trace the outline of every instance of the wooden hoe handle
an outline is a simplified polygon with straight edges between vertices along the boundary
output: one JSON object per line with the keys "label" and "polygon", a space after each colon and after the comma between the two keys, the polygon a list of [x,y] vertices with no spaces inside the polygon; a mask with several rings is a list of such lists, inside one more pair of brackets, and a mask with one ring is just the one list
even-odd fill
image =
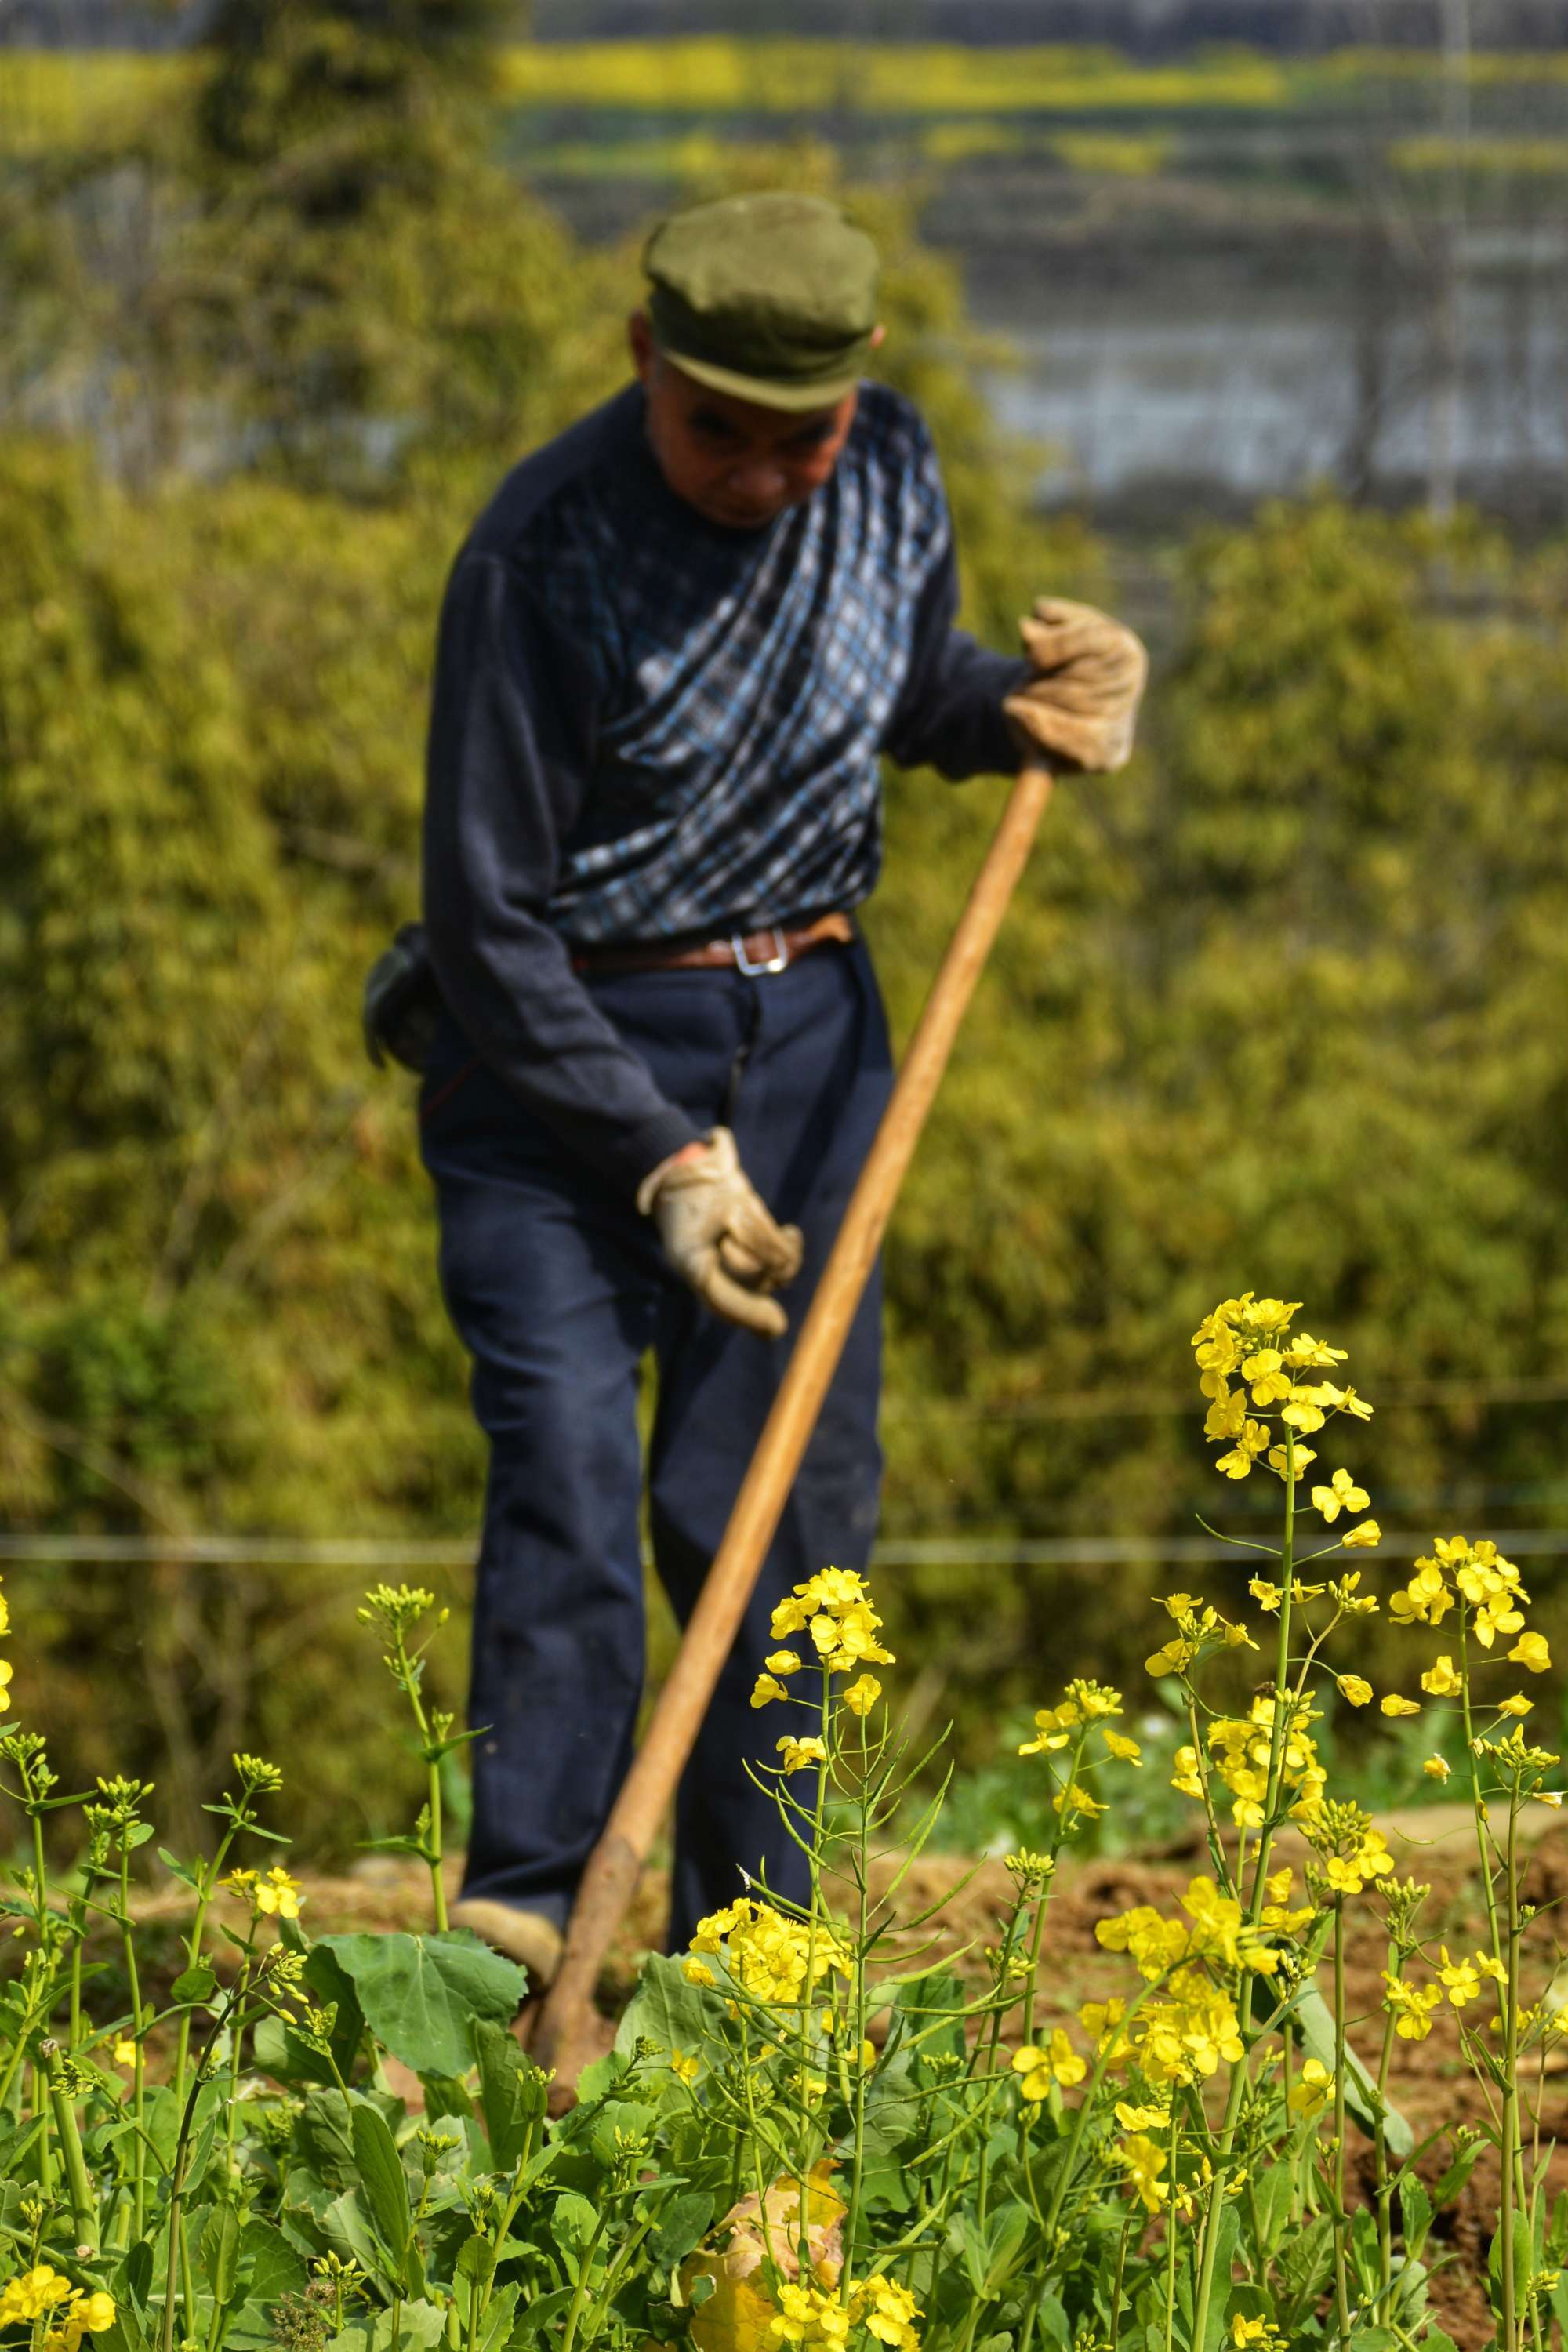
{"label": "wooden hoe handle", "polygon": [[1025,864],[1053,783],[1049,769],[1032,762],[1021,771],[929,994],[704,1586],[630,1770],[582,1880],[569,1925],[562,1964],[532,2035],[532,2053],[543,2065],[556,2065],[564,2094],[591,2045],[591,2010],[597,1974],[673,1795],[741,1623],[835,1370],[959,1026]]}

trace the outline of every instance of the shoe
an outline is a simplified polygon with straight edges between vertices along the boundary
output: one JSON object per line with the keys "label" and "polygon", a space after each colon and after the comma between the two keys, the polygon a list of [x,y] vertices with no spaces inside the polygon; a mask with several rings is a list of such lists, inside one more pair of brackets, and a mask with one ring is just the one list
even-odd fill
{"label": "shoe", "polygon": [[521,1965],[527,1970],[530,1992],[544,1990],[551,1985],[559,1968],[564,1939],[562,1930],[547,1916],[492,1898],[461,1898],[449,1909],[450,1927],[468,1929],[501,1954]]}

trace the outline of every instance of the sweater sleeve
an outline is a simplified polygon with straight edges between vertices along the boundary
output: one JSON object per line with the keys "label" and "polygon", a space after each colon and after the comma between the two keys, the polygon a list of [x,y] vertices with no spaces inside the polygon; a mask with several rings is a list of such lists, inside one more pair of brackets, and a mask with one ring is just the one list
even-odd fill
{"label": "sweater sleeve", "polygon": [[527,584],[501,557],[472,552],[458,560],[442,609],[429,742],[424,837],[425,917],[435,972],[449,1009],[480,1056],[575,1153],[629,1191],[660,1160],[696,1138],[694,1123],[661,1095],[647,1066],[599,1011],[573,969],[568,948],[543,919],[558,870],[561,841],[583,803],[594,753],[595,683],[584,656],[556,631]]}
{"label": "sweater sleeve", "polygon": [[953,782],[984,773],[1014,774],[1019,767],[1021,752],[1001,707],[1004,698],[1016,691],[1030,675],[1027,660],[991,653],[952,625],[960,599],[957,569],[950,529],[917,609],[910,666],[883,741],[889,753],[901,766],[931,765]]}

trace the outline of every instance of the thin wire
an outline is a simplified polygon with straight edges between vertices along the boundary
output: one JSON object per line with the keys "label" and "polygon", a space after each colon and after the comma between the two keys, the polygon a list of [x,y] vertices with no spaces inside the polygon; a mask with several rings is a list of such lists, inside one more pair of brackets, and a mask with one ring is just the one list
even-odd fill
{"label": "thin wire", "polygon": [[[1082,1390],[1014,1406],[991,1407],[958,1399],[916,1402],[889,1397],[882,1406],[883,1422],[915,1423],[940,1419],[1003,1423],[1105,1417],[1163,1417],[1194,1412],[1191,1392],[1127,1390]],[[1568,1380],[1560,1374],[1534,1379],[1502,1380],[1488,1382],[1441,1381],[1376,1385],[1376,1399],[1383,1411],[1430,1403],[1462,1406],[1492,1403],[1545,1403],[1568,1402]]]}
{"label": "thin wire", "polygon": [[[173,1537],[33,1535],[0,1533],[0,1561],[37,1564],[223,1565],[336,1568],[363,1571],[399,1569],[456,1570],[473,1566],[478,1538],[420,1539],[254,1538],[209,1535]],[[951,1538],[895,1538],[875,1547],[873,1568],[1011,1565],[1173,1564],[1209,1561],[1233,1557],[1237,1548],[1206,1537],[1152,1536]],[[1498,1528],[1491,1537],[1508,1555],[1568,1556],[1568,1528]],[[1407,1560],[1429,1549],[1429,1533],[1386,1533],[1379,1545],[1357,1549],[1345,1564]]]}

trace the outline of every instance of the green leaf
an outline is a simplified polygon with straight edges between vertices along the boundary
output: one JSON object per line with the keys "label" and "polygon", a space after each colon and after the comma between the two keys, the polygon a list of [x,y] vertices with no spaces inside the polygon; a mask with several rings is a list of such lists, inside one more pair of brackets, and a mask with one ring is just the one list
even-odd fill
{"label": "green leaf", "polygon": [[699,2244],[711,2223],[715,2208],[715,2199],[708,2192],[694,2190],[674,2196],[661,2209],[650,2242],[651,2261],[661,2269],[678,2263]]}
{"label": "green leaf", "polygon": [[326,2205],[318,2216],[318,2223],[331,2249],[344,2259],[354,2261],[372,2278],[378,2281],[390,2292],[398,2283],[389,2270],[388,2252],[372,2230],[353,2189],[346,2189]]}
{"label": "green leaf", "polygon": [[1349,2339],[1350,2352],[1396,2352],[1399,2339],[1392,2330],[1384,2326],[1352,2330]]}
{"label": "green leaf", "polygon": [[174,1980],[171,1988],[171,2001],[178,2005],[201,2004],[210,2001],[217,1989],[217,1980],[212,1969],[205,1961],[182,1972]]}
{"label": "green leaf", "polygon": [[540,2071],[524,2056],[510,2031],[489,2020],[480,2018],[473,2022],[471,2036],[479,2074],[480,2102],[494,2165],[498,2170],[511,2171],[522,2155],[530,2130],[543,2116],[548,2089]]}
{"label": "green leaf", "polygon": [[115,2300],[128,2299],[142,2313],[146,2312],[153,2273],[153,2251],[150,2242],[143,2239],[130,2249],[119,2268],[114,2282]]}
{"label": "green leaf", "polygon": [[310,1948],[303,1970],[303,1979],[323,2008],[335,2008],[336,2013],[329,2045],[338,2074],[346,2081],[350,2078],[364,2032],[364,2019],[353,1979],[330,1949],[321,1943]]}
{"label": "green leaf", "polygon": [[226,2203],[212,2208],[199,2240],[200,2263],[207,2289],[219,2307],[226,2307],[235,2298],[241,2239],[240,2221],[233,2207]]}
{"label": "green leaf", "polygon": [[688,1983],[679,1959],[655,1954],[645,1962],[631,2001],[622,2018],[614,2044],[616,2052],[629,2060],[639,2039],[650,2040],[664,2053],[678,2048],[693,2053],[719,2036],[724,2012],[717,1992]]}
{"label": "green leaf", "polygon": [[[1379,2096],[1374,2081],[1359,2057],[1347,2047],[1344,2052],[1346,2106],[1369,2137],[1373,2136],[1381,2115],[1385,2144],[1390,2154],[1403,2163],[1415,2152],[1415,2137],[1405,2117]],[[1305,1981],[1296,1993],[1284,2020],[1309,2055],[1317,2058],[1330,2074],[1336,2073],[1336,2037],[1332,2014],[1315,1985]]]}
{"label": "green leaf", "polygon": [[1040,2294],[1037,2305],[1039,2340],[1043,2347],[1060,2347],[1064,2352],[1071,2343],[1072,2328],[1060,2298],[1054,2291],[1047,2289]]}
{"label": "green leaf", "polygon": [[1413,2171],[1399,2175],[1398,2184],[1402,2226],[1407,2253],[1413,2258],[1419,2256],[1433,2220],[1433,2204],[1423,2183]]}
{"label": "green leaf", "polygon": [[443,2118],[451,2117],[466,2122],[471,2121],[474,2116],[473,2103],[466,2087],[458,2078],[426,2074],[419,2078],[424,2095],[426,2124],[433,2126]]}
{"label": "green leaf", "polygon": [[1434,2212],[1441,2211],[1462,2193],[1482,2153],[1484,2144],[1479,2138],[1460,2147],[1452,2162],[1429,2192]]}
{"label": "green leaf", "polygon": [[598,2217],[595,2209],[587,2199],[574,2191],[564,2191],[554,2200],[552,2209],[552,2230],[557,2240],[577,2249],[585,2245],[596,2226]]}
{"label": "green leaf", "polygon": [[520,2291],[518,2284],[514,2282],[504,2286],[494,2294],[480,2323],[475,2352],[500,2352],[510,2337]]}
{"label": "green leaf", "polygon": [[274,2224],[254,2217],[243,2226],[238,2267],[245,2300],[224,2324],[224,2352],[259,2352],[259,2347],[275,2346],[278,2339],[272,2325],[272,2310],[286,2294],[302,2293],[309,2280],[305,2263]]}
{"label": "green leaf", "polygon": [[1033,2219],[1024,2205],[1010,2201],[991,2217],[985,2238],[982,2293],[993,2296],[1018,2265]]}
{"label": "green leaf", "polygon": [[1289,2224],[1293,2181],[1291,2167],[1279,2161],[1265,2168],[1258,2183],[1257,2206],[1261,2243],[1258,2249],[1265,2263],[1274,2257],[1283,2242]]}
{"label": "green leaf", "polygon": [[931,2079],[925,2071],[934,2058],[962,2055],[964,2048],[963,2023],[960,2014],[965,2000],[964,1990],[958,1977],[946,1970],[935,1970],[900,1986],[894,2005],[895,2035],[889,2037],[899,2044],[918,2043],[913,2061],[919,2072],[917,2077],[923,2084]]}
{"label": "green leaf", "polygon": [[392,2352],[395,2343],[398,2352],[430,2352],[446,2336],[447,2319],[445,2311],[428,2300],[403,2301],[395,2308],[376,2313],[372,2319],[344,2329],[328,2340],[324,2352]]}
{"label": "green leaf", "polygon": [[405,2276],[413,2224],[406,2179],[392,2130],[380,2112],[367,2101],[356,2100],[351,2114],[354,2161],[366,2210],[395,2263],[400,2278]]}
{"label": "green leaf", "polygon": [[470,2063],[470,2028],[475,2017],[508,2024],[527,1991],[525,1972],[465,1932],[445,1936],[375,1935],[363,1933],[321,1937],[320,1946],[331,1953],[352,1981],[366,2021],[384,2046],[416,2073],[459,2075]]}
{"label": "green leaf", "polygon": [[[1214,2276],[1222,2283],[1230,2279],[1240,2228],[1240,2215],[1237,2199],[1227,2197],[1212,2224],[1217,2241]],[[1217,2352],[1227,2333],[1226,2295],[1215,2292],[1209,2309],[1205,2343],[1197,2352]]]}
{"label": "green leaf", "polygon": [[1287,2240],[1279,2258],[1284,2292],[1280,2311],[1280,2325],[1289,2334],[1315,2302],[1329,2275],[1331,2263],[1332,2219],[1328,2214],[1321,2214]]}
{"label": "green leaf", "polygon": [[303,2112],[295,2119],[294,2147],[300,2161],[324,2184],[339,2189],[351,2181],[356,2169],[350,2107],[342,2093],[334,2088],[313,2091],[307,2095]]}

